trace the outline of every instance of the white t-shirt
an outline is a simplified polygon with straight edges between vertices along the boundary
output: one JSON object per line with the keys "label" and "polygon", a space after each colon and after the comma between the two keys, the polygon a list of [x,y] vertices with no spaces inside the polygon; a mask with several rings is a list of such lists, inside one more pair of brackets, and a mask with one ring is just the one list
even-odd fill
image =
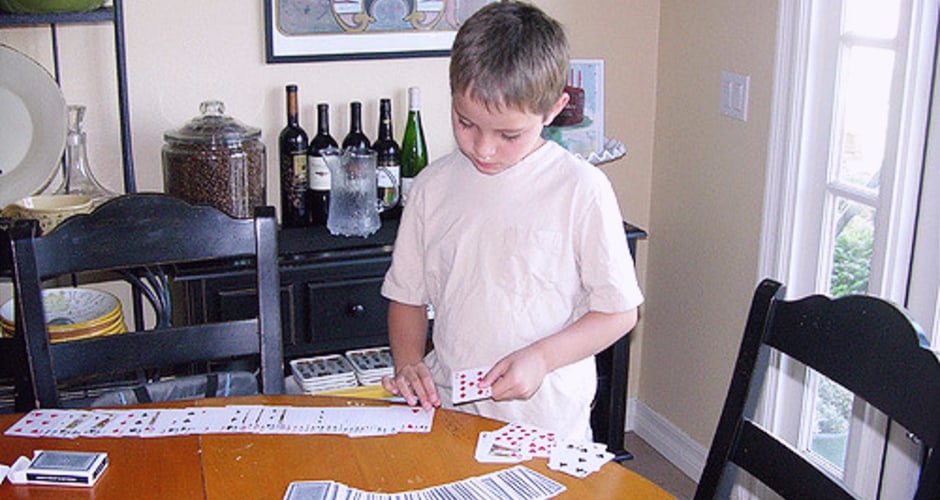
{"label": "white t-shirt", "polygon": [[[612,187],[603,172],[550,141],[513,166],[493,176],[481,174],[459,150],[432,163],[415,179],[399,226],[391,266],[385,278],[381,294],[392,300],[411,305],[432,304],[434,311],[433,350],[426,358],[445,408],[450,406],[451,371],[492,366],[502,357],[566,327],[589,311],[622,312],[636,308],[643,301],[624,233],[623,221]],[[538,390],[529,400],[496,402],[489,400],[460,405],[458,409],[510,422],[527,423],[555,431],[564,436],[582,439],[589,435],[590,406],[596,390],[596,370],[593,355],[549,373]]]}

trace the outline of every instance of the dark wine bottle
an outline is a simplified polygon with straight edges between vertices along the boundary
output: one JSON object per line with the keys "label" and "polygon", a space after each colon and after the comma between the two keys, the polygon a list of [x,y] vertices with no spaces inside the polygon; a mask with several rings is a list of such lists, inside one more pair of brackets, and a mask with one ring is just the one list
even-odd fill
{"label": "dark wine bottle", "polygon": [[384,213],[392,210],[398,205],[400,186],[400,173],[401,151],[398,143],[394,140],[391,113],[391,100],[383,97],[380,101],[380,108],[378,137],[371,147],[377,152],[377,186],[380,211]]}
{"label": "dark wine bottle", "polygon": [[306,202],[305,192],[308,185],[308,168],[307,147],[308,137],[305,131],[299,124],[298,112],[297,85],[286,85],[287,126],[279,133],[279,147],[281,190],[281,222],[283,227],[300,227],[308,224],[309,218]]}
{"label": "dark wine bottle", "polygon": [[409,99],[409,109],[404,136],[402,140],[401,155],[401,205],[407,204],[408,191],[414,178],[428,163],[428,154],[421,121],[420,108],[420,87],[410,87],[408,91]]}
{"label": "dark wine bottle", "polygon": [[327,222],[331,182],[330,172],[321,154],[322,150],[330,147],[338,148],[338,144],[330,134],[329,121],[329,104],[321,103],[317,105],[318,117],[318,124],[317,133],[310,142],[308,150],[309,183],[306,195],[306,201],[310,217],[310,222],[314,225],[325,226]]}
{"label": "dark wine bottle", "polygon": [[369,149],[371,146],[371,142],[362,130],[361,111],[361,103],[357,101],[350,102],[350,114],[349,131],[343,140],[342,147],[344,150],[352,148],[357,149]]}

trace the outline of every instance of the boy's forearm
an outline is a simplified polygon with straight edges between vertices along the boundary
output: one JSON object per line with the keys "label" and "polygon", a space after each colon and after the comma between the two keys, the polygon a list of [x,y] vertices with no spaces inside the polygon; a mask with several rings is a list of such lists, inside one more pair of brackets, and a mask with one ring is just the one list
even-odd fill
{"label": "boy's forearm", "polygon": [[390,300],[388,312],[388,320],[389,338],[396,366],[412,365],[421,362],[425,353],[428,320],[425,306],[415,306]]}
{"label": "boy's forearm", "polygon": [[611,345],[635,327],[638,318],[637,309],[628,311],[620,313],[604,313],[592,311],[586,314],[563,330],[537,342],[532,346],[545,360],[549,372],[600,352]]}

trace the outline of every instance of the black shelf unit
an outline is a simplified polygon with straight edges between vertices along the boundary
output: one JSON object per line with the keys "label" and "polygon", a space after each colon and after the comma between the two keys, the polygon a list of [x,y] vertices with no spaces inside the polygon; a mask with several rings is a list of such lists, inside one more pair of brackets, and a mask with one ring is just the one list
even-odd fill
{"label": "black shelf unit", "polygon": [[122,154],[124,191],[128,193],[137,191],[134,171],[130,125],[128,89],[126,70],[126,60],[123,0],[113,0],[113,5],[103,7],[87,12],[39,14],[12,14],[0,12],[0,28],[19,26],[49,26],[52,42],[54,73],[57,83],[59,79],[59,59],[57,26],[61,24],[92,24],[111,23],[114,28],[115,59]]}

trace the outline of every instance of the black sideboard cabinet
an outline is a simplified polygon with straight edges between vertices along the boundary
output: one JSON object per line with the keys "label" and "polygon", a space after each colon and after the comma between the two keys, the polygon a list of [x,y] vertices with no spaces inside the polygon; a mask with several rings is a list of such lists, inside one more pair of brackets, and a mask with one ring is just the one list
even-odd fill
{"label": "black sideboard cabinet", "polygon": [[[386,316],[387,300],[380,295],[381,285],[389,265],[398,223],[398,219],[386,219],[377,233],[367,238],[332,237],[325,227],[289,228],[279,230],[280,269],[284,354],[287,359],[319,355],[388,344]],[[254,293],[250,269],[239,261],[217,267],[194,267],[177,271],[172,294],[174,322],[183,323],[238,319],[251,312]],[[629,334],[597,356],[598,388],[591,419],[596,441],[606,443],[619,460],[631,457],[623,448],[623,436],[629,356]],[[635,254],[635,240],[646,237],[645,231],[625,222],[624,226],[631,253]]]}

